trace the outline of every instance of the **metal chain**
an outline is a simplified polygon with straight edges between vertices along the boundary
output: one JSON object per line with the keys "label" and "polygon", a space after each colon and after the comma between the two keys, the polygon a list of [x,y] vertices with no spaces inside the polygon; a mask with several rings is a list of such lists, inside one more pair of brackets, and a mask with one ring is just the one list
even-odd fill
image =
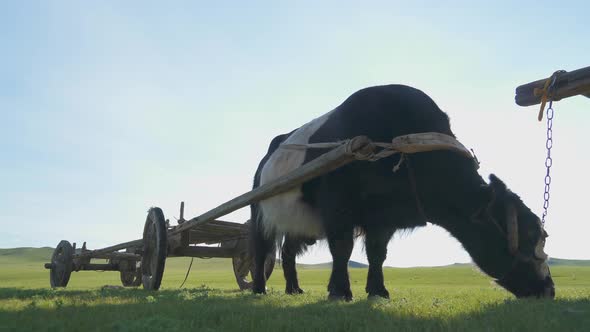
{"label": "metal chain", "polygon": [[544,194],[544,198],[542,218],[541,217],[542,227],[544,228],[549,206],[550,194],[551,177],[550,172],[553,162],[551,155],[551,150],[553,146],[553,132],[552,128],[553,124],[554,111],[552,106],[553,102],[552,97],[552,92],[555,86],[557,79],[559,75],[566,72],[562,70],[558,70],[550,77],[550,81],[551,80],[546,92],[549,97],[549,106],[546,111],[547,115],[547,133],[546,146],[547,154],[545,162],[546,170],[546,174],[544,180],[545,185]]}
{"label": "metal chain", "polygon": [[541,221],[544,228],[545,225],[545,220],[548,213],[550,194],[551,177],[550,172],[552,164],[551,150],[553,146],[553,134],[552,127],[553,123],[554,111],[552,105],[552,101],[550,101],[547,110],[547,133],[546,146],[547,154],[545,162],[546,169],[546,173],[544,181],[545,183],[544,198],[542,218]]}

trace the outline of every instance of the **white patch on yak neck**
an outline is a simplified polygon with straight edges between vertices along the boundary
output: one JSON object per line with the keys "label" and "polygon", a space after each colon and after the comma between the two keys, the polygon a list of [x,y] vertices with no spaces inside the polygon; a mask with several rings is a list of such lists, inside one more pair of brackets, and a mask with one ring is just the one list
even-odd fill
{"label": "white patch on yak neck", "polygon": [[[277,235],[290,234],[318,238],[323,237],[324,232],[320,216],[314,209],[302,200],[301,185],[293,189],[266,199],[259,203],[263,215],[262,223],[266,232],[276,231]],[[303,164],[305,156],[305,150],[293,149],[287,149],[279,147],[273,153],[262,168],[260,182],[261,186],[294,170]],[[326,122],[333,111],[313,120],[296,130],[281,144],[309,144],[309,138]]]}

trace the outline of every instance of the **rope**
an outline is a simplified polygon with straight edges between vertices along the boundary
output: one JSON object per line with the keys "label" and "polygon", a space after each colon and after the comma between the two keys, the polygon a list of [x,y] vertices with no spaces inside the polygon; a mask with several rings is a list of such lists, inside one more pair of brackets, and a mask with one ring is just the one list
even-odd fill
{"label": "rope", "polygon": [[411,166],[410,158],[405,158],[407,159],[406,163],[406,167],[408,171],[408,174],[409,182],[415,201],[418,214],[423,218],[424,224],[425,225],[427,224],[426,223],[429,219],[426,214],[420,198],[419,195],[416,182],[415,175],[413,168]]}
{"label": "rope", "polygon": [[366,153],[356,152],[352,150],[352,139],[347,139],[342,141],[332,142],[313,143],[305,144],[281,144],[280,147],[286,149],[300,150],[315,149],[332,149],[346,144],[346,152],[352,154],[357,160],[376,161],[390,156],[401,152],[393,149],[391,143],[385,143],[373,142],[372,144],[378,147],[383,149],[377,153]]}
{"label": "rope", "polygon": [[[356,160],[376,161],[382,158],[388,157],[394,154],[399,153],[398,151],[389,150],[387,151],[383,150],[378,153],[363,153],[359,151],[353,151],[352,146],[353,139],[347,139],[342,141],[332,142],[312,143],[304,144],[282,144],[278,147],[285,149],[296,150],[319,149],[333,149],[346,144],[345,152],[349,154],[352,154]],[[391,148],[391,144],[383,143],[373,143],[375,146],[386,149],[387,148]]]}
{"label": "rope", "polygon": [[329,149],[337,147],[346,144],[351,140],[349,139],[347,140],[339,141],[335,142],[321,143],[299,144],[281,144],[280,146],[281,148],[297,150],[316,149]]}
{"label": "rope", "polygon": [[534,96],[541,97],[541,103],[539,112],[538,117],[538,121],[542,121],[545,108],[547,101],[552,100],[553,96],[552,93],[556,82],[559,75],[566,72],[563,70],[559,70],[555,72],[546,80],[542,89],[535,88],[533,92]]}
{"label": "rope", "polygon": [[191,268],[193,263],[194,257],[192,257],[186,274],[184,279],[182,283],[179,287],[179,289],[183,287],[188,278]]}
{"label": "rope", "polygon": [[[408,153],[424,152],[437,150],[450,149],[463,154],[475,160],[479,167],[479,163],[475,157],[473,150],[469,151],[459,142],[453,137],[449,135],[438,133],[420,133],[396,137],[392,141],[392,143],[376,142],[369,142],[374,146],[382,150],[375,152],[372,148],[368,153],[365,149],[360,149],[356,151],[352,150],[354,138],[333,142],[327,142],[300,144],[280,144],[280,148],[296,150],[319,149],[331,149],[346,145],[345,150],[347,153],[353,155],[356,160],[369,161],[374,162],[391,156],[397,154],[401,154],[400,160],[393,168],[392,172],[397,172],[405,159],[404,155]],[[427,143],[418,144],[414,141],[417,137],[423,139]],[[436,135],[438,140],[433,140],[432,135]],[[409,147],[413,145],[413,149],[403,149]]]}

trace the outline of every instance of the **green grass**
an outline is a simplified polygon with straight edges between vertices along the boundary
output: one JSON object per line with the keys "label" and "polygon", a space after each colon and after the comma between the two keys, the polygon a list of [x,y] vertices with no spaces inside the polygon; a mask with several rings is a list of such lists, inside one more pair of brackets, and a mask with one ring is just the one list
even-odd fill
{"label": "green grass", "polygon": [[553,258],[551,259],[550,260],[550,265],[555,266],[563,265],[568,266],[583,266],[590,267],[590,260],[573,260],[565,259]]}
{"label": "green grass", "polygon": [[73,273],[67,289],[52,290],[48,286],[48,272],[42,268],[42,254],[4,255],[0,251],[0,330],[93,331],[97,330],[128,331],[190,330],[206,331],[231,330],[247,331],[251,330],[304,331],[311,330],[348,331],[352,330],[453,331],[585,331],[590,330],[590,267],[572,266],[555,266],[552,270],[557,289],[557,300],[517,300],[470,266],[456,266],[436,268],[385,269],[386,284],[392,295],[392,300],[368,301],[364,292],[366,269],[351,269],[351,280],[355,300],[351,303],[335,303],[326,301],[326,286],[330,271],[326,269],[306,268],[300,270],[300,280],[307,293],[300,296],[288,296],[283,293],[284,283],[281,270],[277,268],[269,282],[269,295],[255,296],[248,292],[237,291],[229,259],[195,260],[189,279],[184,289],[178,289],[188,266],[189,258],[168,259],[162,289],[157,292],[147,292],[140,289],[102,289],[103,285],[120,285],[117,272],[83,272]]}

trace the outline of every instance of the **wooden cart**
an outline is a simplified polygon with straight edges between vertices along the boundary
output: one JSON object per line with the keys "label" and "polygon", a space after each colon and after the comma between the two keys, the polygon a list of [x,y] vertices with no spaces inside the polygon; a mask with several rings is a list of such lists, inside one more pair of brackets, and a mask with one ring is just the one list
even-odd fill
{"label": "wooden cart", "polygon": [[[61,241],[55,250],[50,263],[44,265],[50,272],[50,282],[52,287],[66,287],[72,271],[119,271],[124,286],[138,286],[142,283],[145,290],[158,290],[162,280],[166,258],[177,256],[202,257],[232,257],[234,272],[240,289],[251,288],[251,282],[246,278],[253,269],[253,259],[248,250],[248,225],[221,221],[216,219],[243,207],[289,190],[313,178],[329,172],[357,160],[373,161],[399,153],[413,153],[444,149],[453,150],[472,158],[471,153],[460,143],[452,137],[438,133],[419,133],[394,138],[391,143],[374,143],[363,135],[342,142],[322,143],[316,146],[308,146],[304,148],[319,148],[328,150],[323,155],[283,176],[229,201],[197,217],[188,220],[184,220],[184,204],[181,202],[179,225],[170,226],[160,208],[154,207],[149,210],[144,227],[143,238],[96,250],[88,250],[85,244],[78,250],[67,241]],[[274,267],[276,253],[272,253],[266,260],[265,275],[269,277]],[[108,264],[93,264],[90,259],[108,259]],[[218,247],[199,246],[199,244],[219,244]]]}
{"label": "wooden cart", "polygon": [[[196,226],[188,231],[169,236],[163,236],[176,228],[170,227],[160,208],[154,207],[149,210],[144,231],[144,236],[148,241],[138,240],[120,244],[107,248],[95,250],[87,250],[85,241],[82,248],[77,249],[76,245],[64,240],[60,242],[53,253],[51,263],[45,264],[45,268],[50,269],[50,281],[51,287],[66,287],[69,281],[71,272],[86,271],[118,271],[124,287],[136,287],[142,285],[146,289],[158,289],[161,282],[166,257],[185,256],[203,258],[219,257],[224,258],[231,258],[234,272],[240,290],[251,289],[250,273],[253,269],[253,258],[249,255],[248,244],[248,222],[244,224],[215,220]],[[275,261],[275,254],[268,257],[266,264],[267,279],[273,271]],[[106,259],[107,263],[100,264],[92,263],[91,259]],[[185,204],[181,203],[181,212]]]}

